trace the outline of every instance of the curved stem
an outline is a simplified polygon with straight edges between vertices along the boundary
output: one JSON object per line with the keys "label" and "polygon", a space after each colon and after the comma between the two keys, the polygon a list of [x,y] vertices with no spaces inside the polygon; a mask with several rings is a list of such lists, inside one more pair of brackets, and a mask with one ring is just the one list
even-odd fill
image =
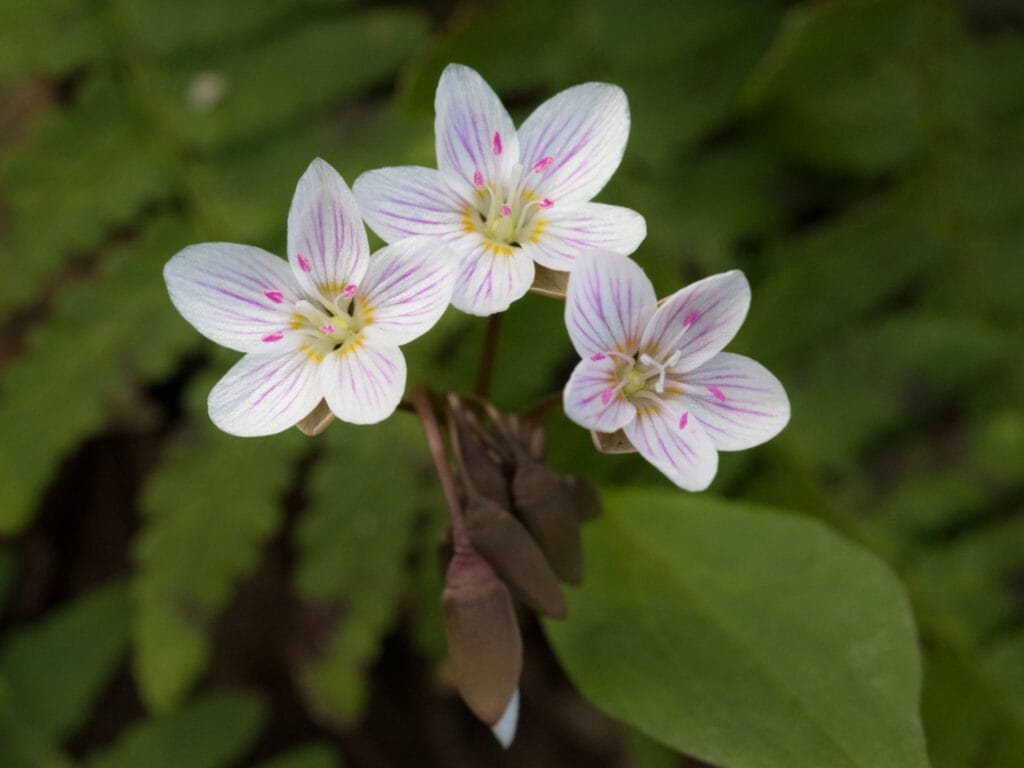
{"label": "curved stem", "polygon": [[456,554],[473,550],[465,525],[458,493],[449,467],[442,437],[431,397],[428,391],[422,387],[415,387],[410,394],[411,403],[423,426],[429,451],[430,451],[449,512],[453,547]]}
{"label": "curved stem", "polygon": [[497,313],[489,317],[474,389],[475,394],[480,397],[487,397],[490,389],[498,340],[500,332],[502,313]]}

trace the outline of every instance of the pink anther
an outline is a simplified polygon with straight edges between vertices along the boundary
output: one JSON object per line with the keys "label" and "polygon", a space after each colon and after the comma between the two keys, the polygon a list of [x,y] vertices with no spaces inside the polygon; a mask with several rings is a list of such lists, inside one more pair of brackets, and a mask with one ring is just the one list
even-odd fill
{"label": "pink anther", "polygon": [[532,170],[536,173],[542,173],[549,168],[553,161],[552,156],[545,156],[539,160],[532,166]]}
{"label": "pink anther", "polygon": [[335,333],[335,328],[333,324],[329,323],[326,323],[320,326],[320,330],[324,333],[329,335]]}
{"label": "pink anther", "polygon": [[308,273],[312,271],[312,266],[310,261],[303,255],[300,253],[296,255],[299,266],[301,270]]}
{"label": "pink anther", "polygon": [[265,297],[275,304],[279,304],[283,302],[284,296],[281,291],[273,290],[269,290],[264,293]]}
{"label": "pink anther", "polygon": [[284,335],[282,331],[276,331],[262,337],[262,341],[267,343],[279,341],[283,338]]}
{"label": "pink anther", "polygon": [[721,402],[726,402],[726,397],[718,387],[713,385],[706,385],[708,390],[715,398]]}
{"label": "pink anther", "polygon": [[355,284],[348,284],[345,288],[342,296],[346,299],[350,299],[355,293],[357,288]]}
{"label": "pink anther", "polygon": [[539,208],[544,209],[550,208],[553,204],[552,200],[548,198],[543,198],[538,205]]}
{"label": "pink anther", "polygon": [[481,190],[484,186],[484,179],[481,171],[478,169],[474,171],[473,180],[474,187]]}
{"label": "pink anther", "polygon": [[610,388],[601,393],[601,401],[603,405],[608,405],[612,398],[614,394],[614,390]]}
{"label": "pink anther", "polygon": [[679,428],[680,430],[684,429],[687,425],[688,421],[688,412],[683,412],[680,418],[679,423]]}
{"label": "pink anther", "polygon": [[606,357],[607,356],[602,353],[596,353],[590,357],[591,362],[592,361],[599,361],[605,359]]}
{"label": "pink anther", "polygon": [[495,132],[493,136],[492,143],[492,148],[494,155],[500,155],[502,152],[502,141],[499,132]]}
{"label": "pink anther", "polygon": [[700,314],[696,311],[691,311],[686,317],[683,322],[684,327],[688,327],[694,323],[699,318]]}
{"label": "pink anther", "polygon": [[507,204],[502,204],[500,211],[502,216],[506,217],[511,215],[512,211],[511,207]]}

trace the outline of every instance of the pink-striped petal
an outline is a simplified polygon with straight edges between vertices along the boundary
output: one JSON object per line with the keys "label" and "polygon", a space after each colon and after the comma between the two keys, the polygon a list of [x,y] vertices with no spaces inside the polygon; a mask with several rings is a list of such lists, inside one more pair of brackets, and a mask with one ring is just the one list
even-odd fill
{"label": "pink-striped petal", "polygon": [[644,332],[641,344],[641,350],[657,359],[665,359],[678,350],[681,354],[673,370],[684,372],[695,369],[722,350],[735,335],[743,323],[749,308],[751,294],[749,284],[741,271],[733,270],[703,279],[684,288],[664,300]]}
{"label": "pink-striped petal", "polygon": [[485,316],[506,310],[512,302],[525,295],[533,281],[535,273],[534,262],[519,248],[491,243],[475,233],[468,233],[451,242],[453,250],[459,255],[459,270],[456,278],[452,304],[458,309],[469,314]]}
{"label": "pink-striped petal", "polygon": [[227,243],[206,243],[187,247],[174,256],[165,266],[163,273],[171,300],[182,316],[202,334],[216,343],[241,352],[265,352],[266,343],[262,339],[280,333],[283,339],[290,322],[290,308],[299,295],[298,287],[286,261],[258,248]]}
{"label": "pink-striped petal", "polygon": [[331,410],[340,420],[355,424],[370,424],[382,421],[394,412],[400,401],[406,384],[406,363],[398,347],[388,345],[368,332],[373,329],[367,329],[361,335],[338,350],[327,355],[320,366],[320,380],[326,401]]}
{"label": "pink-striped petal", "polygon": [[693,416],[699,421],[718,450],[732,451],[746,449],[767,441],[779,433],[789,421],[790,405],[784,388],[776,377],[756,361],[741,355],[723,352],[715,356],[698,368],[681,375],[684,398]]}
{"label": "pink-striped petal", "polygon": [[631,355],[636,353],[645,326],[656,308],[656,297],[652,284],[637,264],[624,255],[605,251],[586,251],[579,255],[568,282],[565,316],[570,339],[581,358],[611,351]]}
{"label": "pink-striped petal", "polygon": [[564,90],[539,106],[522,125],[519,132],[523,169],[535,169],[537,196],[552,199],[556,205],[590,200],[603,188],[619,165],[625,149],[630,125],[628,102],[624,92],[617,86],[600,83],[587,83]]}
{"label": "pink-striped petal", "polygon": [[215,385],[208,398],[209,415],[214,424],[225,432],[243,437],[275,434],[293,426],[313,409],[322,398],[316,361],[301,350],[292,350],[282,354],[247,354]]}
{"label": "pink-striped petal", "polygon": [[367,223],[380,238],[389,243],[414,235],[427,235],[450,237],[465,230],[470,212],[468,204],[452,191],[438,170],[419,167],[407,166],[380,169],[364,173],[355,180],[353,191],[361,211]]}
{"label": "pink-striped petal", "polygon": [[597,353],[579,362],[574,370],[563,392],[563,404],[566,415],[574,422],[588,429],[609,433],[614,432],[622,428],[634,418],[637,408],[619,391],[615,391],[618,381],[615,371],[621,362],[601,353]]}
{"label": "pink-striped petal", "polygon": [[698,420],[689,414],[681,398],[659,399],[650,398],[643,407],[639,408],[635,419],[623,426],[625,434],[641,455],[678,486],[686,490],[701,491],[709,486],[717,471],[718,457],[713,443]]}
{"label": "pink-striped petal", "polygon": [[349,284],[358,284],[366,271],[369,248],[365,229],[354,196],[341,176],[326,162],[317,157],[299,180],[288,217],[288,256],[294,273],[300,284],[311,295],[321,295],[332,301],[342,295]]}
{"label": "pink-striped petal", "polygon": [[640,214],[628,208],[594,203],[585,203],[564,207],[552,207],[534,228],[539,231],[535,241],[523,242],[523,249],[538,263],[552,270],[571,271],[578,254],[586,250],[599,249],[627,255],[632,253],[646,236],[646,222]]}
{"label": "pink-striped petal", "polygon": [[388,246],[374,254],[368,271],[356,294],[356,312],[379,336],[395,346],[404,344],[420,336],[434,326],[446,309],[452,298],[457,267],[457,258],[445,242],[435,237],[410,237]]}
{"label": "pink-striped petal", "polygon": [[498,97],[486,82],[475,70],[460,64],[449,64],[442,73],[435,96],[435,135],[438,167],[456,189],[466,189],[472,192],[475,177],[484,183],[493,183],[503,180],[519,157],[519,144],[513,122]]}

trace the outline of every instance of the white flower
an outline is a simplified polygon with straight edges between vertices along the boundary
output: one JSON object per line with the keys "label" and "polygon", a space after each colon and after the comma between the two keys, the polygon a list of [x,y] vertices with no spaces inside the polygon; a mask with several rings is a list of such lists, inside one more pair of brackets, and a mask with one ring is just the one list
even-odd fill
{"label": "white flower", "polygon": [[621,161],[629,130],[628,104],[623,90],[610,84],[588,83],[569,88],[540,105],[517,131],[497,95],[475,70],[453,63],[444,70],[435,95],[435,127],[438,170],[419,167],[384,168],[361,175],[353,188],[368,225],[389,244],[411,235],[429,234],[445,238],[459,258],[459,270],[452,304],[468,314],[487,315],[502,311],[527,292],[535,278],[535,263],[550,270],[571,271],[577,254],[592,247],[630,254],[644,238],[647,228],[642,216],[626,208],[588,202],[603,188]]}
{"label": "white flower", "polygon": [[589,252],[581,255],[569,279],[565,320],[574,347],[583,359],[576,367],[563,393],[565,411],[572,420],[593,431],[611,433],[621,429],[640,454],[680,487],[694,491],[706,489],[717,471],[717,451],[745,450],[773,438],[788,422],[791,408],[783,386],[767,369],[747,357],[720,351],[737,334],[750,305],[750,287],[743,273],[737,270],[715,275],[690,285],[658,303],[651,282],[630,258],[612,253]]}
{"label": "white flower", "polygon": [[327,162],[314,160],[298,183],[288,218],[288,262],[256,247],[224,243],[208,243],[184,248],[165,265],[164,274],[171,300],[184,318],[208,339],[246,354],[213,388],[208,399],[210,418],[224,431],[244,437],[277,433],[297,423],[324,400],[340,420],[364,425],[381,421],[395,410],[404,391],[407,369],[399,346],[423,334],[435,324],[450,301],[454,280],[453,260],[443,242],[430,238],[413,238],[385,248],[370,257],[366,233],[353,196],[341,176]]}

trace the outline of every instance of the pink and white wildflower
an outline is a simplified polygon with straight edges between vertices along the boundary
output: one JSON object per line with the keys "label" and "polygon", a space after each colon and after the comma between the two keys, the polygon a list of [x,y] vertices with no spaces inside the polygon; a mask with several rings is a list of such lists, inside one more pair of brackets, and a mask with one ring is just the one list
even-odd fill
{"label": "pink and white wildflower", "polygon": [[359,425],[380,422],[395,410],[405,389],[406,365],[399,346],[425,333],[436,323],[450,302],[456,270],[444,242],[425,237],[403,240],[370,256],[366,233],[354,197],[338,172],[317,158],[299,180],[288,218],[288,262],[256,247],[224,243],[208,243],[186,247],[166,264],[164,274],[171,300],[185,319],[207,338],[246,355],[215,385],[208,398],[210,418],[223,431],[240,436],[269,435],[295,425],[324,400],[338,419]]}
{"label": "pink and white wildflower", "polygon": [[460,259],[452,304],[467,314],[488,315],[505,310],[534,284],[535,264],[554,271],[569,272],[579,252],[596,248],[631,254],[643,239],[647,228],[642,216],[627,208],[589,202],[605,185],[621,161],[631,123],[626,96],[618,86],[591,82],[566,89],[540,105],[517,130],[497,95],[475,70],[451,63],[440,77],[435,100],[435,131],[438,170],[412,166],[378,169],[359,176],[353,189],[369,226],[389,244],[412,235],[434,235],[446,240]]}
{"label": "pink and white wildflower", "polygon": [[742,272],[735,270],[699,280],[658,303],[651,281],[629,257],[610,253],[590,252],[580,255],[567,287],[566,323],[574,348],[582,356],[562,395],[566,414],[575,422],[598,433],[622,431],[639,453],[680,487],[692,491],[705,490],[717,473],[717,452],[747,449],[773,438],[788,422],[791,407],[782,384],[766,368],[744,356],[721,351],[739,330],[750,306],[750,287]]}

